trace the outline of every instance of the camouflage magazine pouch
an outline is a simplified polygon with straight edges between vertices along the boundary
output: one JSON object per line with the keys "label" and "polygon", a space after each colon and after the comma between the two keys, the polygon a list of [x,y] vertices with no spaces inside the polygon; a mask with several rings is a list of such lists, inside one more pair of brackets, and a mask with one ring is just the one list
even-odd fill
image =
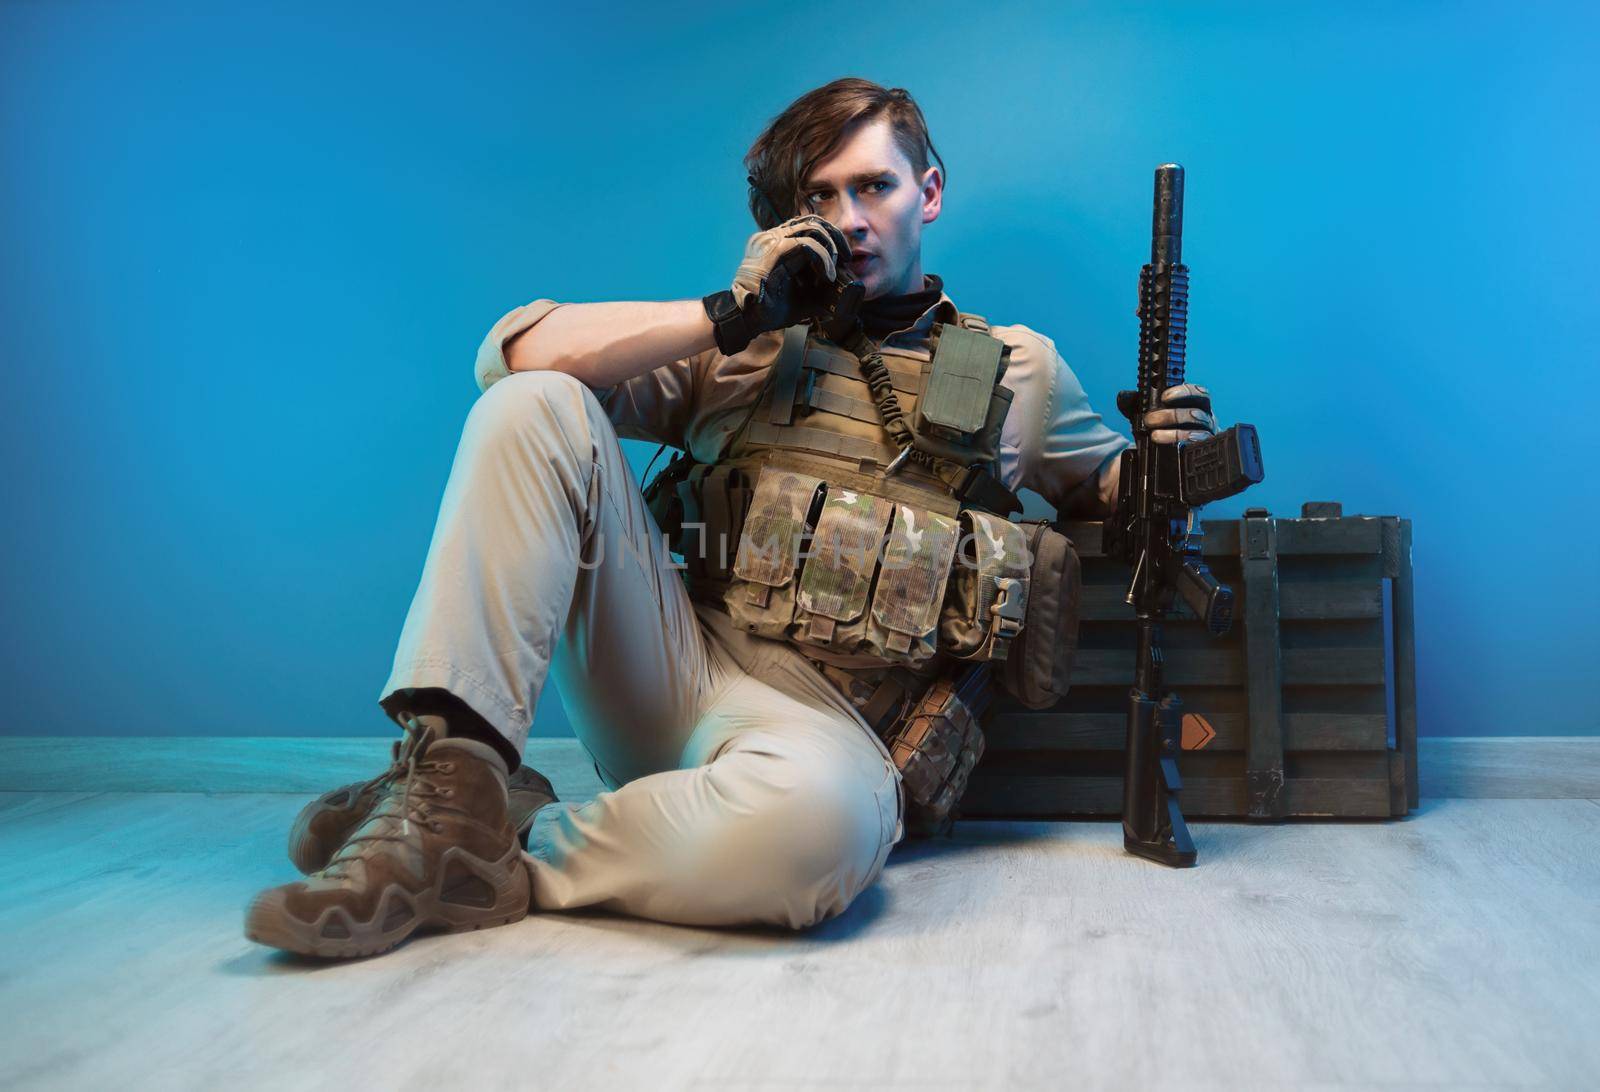
{"label": "camouflage magazine pouch", "polygon": [[1080,561],[1070,541],[1045,521],[1022,524],[1027,534],[1028,554],[1031,560],[1028,601],[1020,635],[1014,640],[1003,665],[997,665],[996,680],[1001,687],[1027,707],[1040,709],[1052,707],[1067,695],[1078,638],[1079,607],[1082,591]]}
{"label": "camouflage magazine pouch", "polygon": [[940,618],[939,648],[955,657],[980,660],[1004,660],[1023,623],[1030,592],[1030,556],[1026,527],[987,512],[968,510],[960,513],[961,540]]}
{"label": "camouflage magazine pouch", "polygon": [[938,676],[930,687],[901,717],[884,731],[884,742],[901,775],[906,797],[906,830],[911,836],[928,836],[948,831],[972,771],[985,750],[981,722],[991,701],[990,669],[984,664],[956,665]]}
{"label": "camouflage magazine pouch", "polygon": [[796,573],[809,513],[823,486],[820,478],[767,465],[761,470],[741,532],[732,570],[732,580],[723,600],[735,625],[764,637],[781,638],[787,635],[796,607]]}
{"label": "camouflage magazine pouch", "polygon": [[828,494],[817,523],[799,583],[795,638],[800,641],[826,646],[842,652],[852,652],[862,643],[866,629],[865,615],[879,552],[894,506],[888,499],[836,486]]}
{"label": "camouflage magazine pouch", "polygon": [[956,549],[959,527],[956,519],[898,503],[894,505],[894,526],[884,549],[883,558],[866,630],[866,650],[892,661],[915,666],[928,660],[937,652],[937,629],[951,563]]}

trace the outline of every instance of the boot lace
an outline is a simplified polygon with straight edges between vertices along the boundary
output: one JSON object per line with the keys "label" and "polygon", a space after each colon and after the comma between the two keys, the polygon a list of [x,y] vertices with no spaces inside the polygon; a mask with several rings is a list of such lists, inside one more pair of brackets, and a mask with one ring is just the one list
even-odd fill
{"label": "boot lace", "polygon": [[436,801],[452,799],[455,790],[432,779],[454,771],[453,761],[427,759],[427,751],[437,737],[435,730],[408,716],[404,721],[405,739],[395,745],[393,766],[384,776],[380,797],[367,820],[349,837],[322,871],[323,876],[335,878],[347,878],[349,865],[364,855],[361,847],[367,843],[389,841],[405,843],[411,840],[413,821],[438,833],[440,826],[434,810],[461,811]]}

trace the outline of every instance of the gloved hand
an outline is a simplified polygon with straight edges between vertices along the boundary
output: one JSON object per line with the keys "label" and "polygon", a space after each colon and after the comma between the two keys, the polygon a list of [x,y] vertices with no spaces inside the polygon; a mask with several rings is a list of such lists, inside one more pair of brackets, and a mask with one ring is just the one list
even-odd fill
{"label": "gloved hand", "polygon": [[[1208,389],[1195,384],[1186,383],[1165,389],[1161,396],[1162,407],[1145,414],[1142,423],[1151,430],[1151,441],[1160,444],[1172,444],[1182,441],[1205,440],[1217,430]],[[1136,391],[1120,392],[1117,405],[1128,416],[1130,408],[1137,412],[1139,395]]]}
{"label": "gloved hand", "polygon": [[757,334],[794,325],[825,314],[838,291],[838,272],[850,256],[849,244],[842,232],[820,216],[804,215],[749,237],[743,260],[736,271],[731,290],[706,296],[703,303],[715,327],[718,348],[726,355],[743,350]]}

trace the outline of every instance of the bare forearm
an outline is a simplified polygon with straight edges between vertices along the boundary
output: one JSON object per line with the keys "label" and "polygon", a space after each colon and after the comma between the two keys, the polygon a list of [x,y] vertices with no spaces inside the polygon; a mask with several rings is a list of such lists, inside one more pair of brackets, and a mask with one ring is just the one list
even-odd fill
{"label": "bare forearm", "polygon": [[505,361],[511,371],[551,370],[570,374],[593,387],[607,387],[715,347],[713,328],[700,299],[663,302],[610,302],[562,305],[505,345]]}

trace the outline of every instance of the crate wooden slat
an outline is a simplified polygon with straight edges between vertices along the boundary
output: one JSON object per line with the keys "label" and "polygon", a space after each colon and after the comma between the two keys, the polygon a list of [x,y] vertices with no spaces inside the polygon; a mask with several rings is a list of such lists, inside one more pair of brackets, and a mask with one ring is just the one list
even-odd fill
{"label": "crate wooden slat", "polygon": [[[1290,585],[1281,589],[1280,614],[1283,619],[1348,619],[1383,618],[1383,589],[1366,582],[1333,581],[1306,585]],[[1133,608],[1125,602],[1126,587],[1118,585],[1094,585],[1085,587],[1080,606],[1080,618],[1085,621],[1133,621]]]}
{"label": "crate wooden slat", "polygon": [[[1410,521],[1394,517],[1334,517],[1275,519],[1252,509],[1243,520],[1205,521],[1202,552],[1212,569],[1236,593],[1235,628],[1214,640],[1184,611],[1164,623],[1165,679],[1185,700],[1182,809],[1195,818],[1389,817],[1404,814],[1418,803],[1415,673]],[[1103,556],[1100,523],[1062,524],[1081,556],[1084,576],[1080,637],[1072,693],[1054,709],[1036,712],[1003,701],[987,732],[988,748],[961,806],[971,817],[1032,818],[1120,815],[1126,693],[1134,674],[1134,616],[1126,601],[1128,567]]]}
{"label": "crate wooden slat", "polygon": [[[1003,794],[998,794],[992,779],[974,780],[962,802],[962,815],[975,818],[991,818],[1001,815],[1014,818],[1063,819],[1120,815],[1121,805],[1121,777],[1017,776]],[[1339,778],[1335,779],[1299,778],[1285,781],[1283,818],[1389,818],[1395,816],[1392,785],[1388,779]],[[1245,782],[1241,778],[1211,779],[1185,776],[1182,796],[1185,814],[1190,818],[1248,818],[1248,800]],[[1074,810],[1061,811],[1062,801],[1072,804]]]}
{"label": "crate wooden slat", "polygon": [[[1041,712],[1013,707],[1007,717],[1006,738],[1009,745],[1023,750],[1068,746],[1086,750],[1122,750],[1126,726],[1124,713],[1079,713]],[[1387,744],[1388,726],[1385,714],[1291,713],[1283,716],[1284,744],[1287,750],[1341,751],[1346,750],[1383,750]],[[1244,750],[1248,721],[1246,713],[1211,713],[1207,719],[1217,736],[1208,746],[1228,750]]]}
{"label": "crate wooden slat", "polygon": [[[1282,683],[1286,686],[1337,685],[1383,685],[1385,671],[1383,648],[1369,649],[1296,649],[1283,651]],[[1224,646],[1212,649],[1198,648],[1169,649],[1164,674],[1169,685],[1179,689],[1199,685],[1244,686],[1246,674],[1246,656],[1238,649]],[[1118,649],[1080,650],[1074,666],[1073,687],[1115,686],[1126,688],[1133,682],[1134,664],[1132,654]]]}

